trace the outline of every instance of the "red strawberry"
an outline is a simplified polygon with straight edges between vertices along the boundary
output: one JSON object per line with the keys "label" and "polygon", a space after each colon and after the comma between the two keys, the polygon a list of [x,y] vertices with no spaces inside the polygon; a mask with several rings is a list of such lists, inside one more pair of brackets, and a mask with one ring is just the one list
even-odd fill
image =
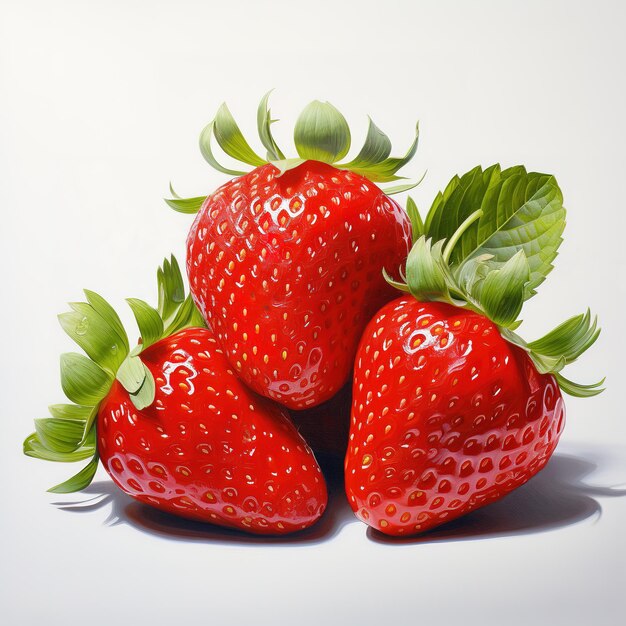
{"label": "red strawberry", "polygon": [[409,297],[396,300],[383,307],[366,329],[356,359],[350,448],[346,460],[346,490],[350,502],[359,519],[389,534],[409,534],[432,527],[499,498],[526,481],[544,466],[555,448],[564,424],[564,406],[559,388],[552,374],[539,374],[526,352],[502,338],[495,324],[481,315],[438,302],[421,303]]}
{"label": "red strawberry", "polygon": [[286,533],[308,527],[320,517],[326,505],[326,487],[319,467],[310,449],[289,420],[283,409],[250,391],[234,374],[209,330],[192,328],[181,331],[152,345],[142,352],[142,359],[156,380],[156,400],[148,407],[139,412],[120,383],[115,383],[98,410],[98,449],[103,465],[119,487],[138,500],[181,516],[260,533]]}
{"label": "red strawberry", "polygon": [[[558,371],[578,357],[595,341],[599,332],[588,314],[570,319],[540,340],[526,344],[513,331],[532,274],[523,247],[500,266],[489,265],[493,257],[473,257],[453,268],[448,263],[455,243],[483,212],[479,211],[466,220],[445,249],[441,242],[433,246],[423,236],[417,241],[407,261],[407,285],[397,285],[414,295],[400,298],[384,306],[367,326],[357,352],[353,383],[353,399],[349,446],[345,461],[345,491],[355,514],[364,522],[389,535],[406,535],[422,532],[500,498],[528,480],[544,467],[554,450],[563,428],[565,411],[560,389],[581,397],[599,393],[599,383],[585,387],[568,381]],[[460,244],[473,246],[484,231],[478,230]],[[496,196],[494,201],[502,224],[503,201]]]}
{"label": "red strawberry", "polygon": [[326,485],[312,452],[290,421],[284,409],[251,391],[236,377],[209,329],[189,327],[202,322],[190,298],[185,299],[179,269],[174,261],[159,272],[159,311],[138,300],[129,300],[142,334],[142,344],[130,352],[127,337],[118,316],[100,296],[86,291],[88,302],[72,304],[73,312],[61,316],[62,325],[92,359],[73,354],[62,357],[62,384],[67,397],[77,404],[51,406],[52,418],[36,421],[37,431],[25,441],[25,453],[43,459],[69,461],[94,457],[84,470],[52,491],[63,492],[85,488],[94,476],[99,458],[117,486],[139,501],[181,516],[258,533],[288,533],[308,527],[320,517],[327,503]]}
{"label": "red strawberry", "polygon": [[[274,143],[265,143],[270,153],[268,164],[250,150],[242,155],[241,143],[227,140],[237,127],[224,106],[201,140],[204,153],[211,164],[218,167],[211,153],[209,140],[212,132],[226,152],[257,167],[249,173],[226,171],[242,175],[221,187],[204,201],[188,236],[187,270],[193,299],[214,332],[232,366],[251,388],[294,409],[310,408],[332,397],[348,380],[358,341],[367,322],[379,307],[394,296],[380,273],[383,266],[393,273],[405,259],[411,243],[410,222],[405,212],[371,181],[395,180],[395,171],[413,155],[415,144],[404,159],[389,159],[388,139],[372,124],[362,157],[344,165],[332,166],[348,152],[350,135],[344,117],[329,104],[313,103],[303,112],[294,131],[300,159],[286,161]],[[190,201],[174,200],[169,203],[180,210],[189,210]],[[375,145],[381,146],[378,153],[370,154]]]}

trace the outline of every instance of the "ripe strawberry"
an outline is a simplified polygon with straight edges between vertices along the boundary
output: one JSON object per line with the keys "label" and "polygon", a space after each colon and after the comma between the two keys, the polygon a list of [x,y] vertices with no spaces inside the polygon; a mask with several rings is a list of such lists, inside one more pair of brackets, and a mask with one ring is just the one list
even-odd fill
{"label": "ripe strawberry", "polygon": [[503,339],[495,324],[482,315],[439,302],[419,302],[411,297],[398,299],[384,306],[367,328],[357,354],[354,382],[351,441],[346,463],[346,482],[349,501],[360,519],[391,535],[425,530],[499,498],[525,482],[545,465],[555,448],[563,428],[565,412],[560,390],[552,374],[539,374],[525,351]]}
{"label": "ripe strawberry", "polygon": [[[344,117],[329,104],[314,102],[304,110],[295,127],[295,139],[300,159],[285,160],[269,133],[269,121],[259,129],[268,151],[269,163],[257,156],[245,142],[225,105],[202,135],[201,146],[208,161],[222,171],[242,175],[222,186],[203,202],[187,239],[187,268],[192,296],[223,348],[232,366],[250,387],[292,409],[310,408],[331,398],[348,380],[359,338],[371,315],[395,295],[381,276],[382,267],[393,273],[406,258],[411,241],[410,222],[407,214],[372,181],[396,180],[395,172],[414,155],[415,142],[404,159],[389,159],[390,141],[372,124],[362,153],[350,163],[335,164],[349,152],[350,134]],[[226,152],[256,167],[249,173],[227,170],[215,162],[209,146],[212,133]],[[199,206],[192,200],[174,199],[169,204],[190,213]],[[259,116],[263,118],[267,99],[263,100]]]}
{"label": "ripe strawberry", "polygon": [[[423,236],[418,239],[407,260],[407,285],[395,284],[411,294],[386,304],[367,326],[356,355],[349,448],[345,460],[345,486],[350,505],[361,520],[388,535],[406,535],[422,532],[500,498],[528,480],[544,467],[554,450],[563,428],[565,412],[561,391],[585,397],[600,392],[599,383],[585,387],[568,381],[558,371],[578,357],[595,341],[599,332],[589,314],[572,318],[538,341],[526,344],[513,332],[532,273],[523,247],[501,265],[493,265],[493,257],[473,256],[453,268],[449,264],[456,241],[474,246],[490,227],[488,218],[464,239],[465,231],[484,213],[480,210],[466,220],[444,249],[442,241],[434,246]],[[502,225],[502,200],[495,195],[493,209],[500,211],[498,224]],[[482,207],[488,214],[489,202]]]}
{"label": "ripe strawberry", "polygon": [[154,377],[156,384],[155,401],[139,412],[120,383],[115,383],[98,411],[97,438],[100,457],[110,476],[120,488],[138,500],[181,516],[259,533],[287,533],[308,527],[320,517],[326,505],[326,487],[319,467],[310,449],[289,420],[283,409],[250,391],[235,375],[208,329],[184,329],[142,351],[142,360]]}
{"label": "ripe strawberry", "polygon": [[55,418],[36,421],[37,432],[25,442],[25,453],[50,460],[75,460],[93,455],[93,460],[78,476],[52,490],[71,491],[83,488],[92,480],[99,458],[117,486],[136,499],[176,515],[262,534],[288,533],[308,527],[322,515],[327,499],[325,482],[312,452],[289,420],[285,410],[252,392],[236,377],[209,329],[193,327],[199,317],[190,299],[182,300],[182,283],[175,262],[160,273],[161,301],[159,313],[141,301],[130,300],[142,334],[143,344],[129,353],[127,337],[116,314],[104,300],[87,291],[88,303],[73,304],[74,312],[60,318],[66,330],[94,360],[75,355],[72,369],[62,368],[63,386],[69,398],[79,404],[50,407]]}

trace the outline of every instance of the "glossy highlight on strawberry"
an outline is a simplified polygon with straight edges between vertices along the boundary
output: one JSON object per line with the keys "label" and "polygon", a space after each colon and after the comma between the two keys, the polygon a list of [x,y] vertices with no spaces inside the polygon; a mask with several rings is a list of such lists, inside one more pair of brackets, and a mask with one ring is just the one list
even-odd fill
{"label": "glossy highlight on strawberry", "polygon": [[347,381],[361,332],[373,313],[395,295],[380,273],[383,266],[393,274],[407,256],[411,236],[409,219],[404,211],[374,184],[358,174],[315,161],[307,161],[281,175],[275,165],[267,164],[222,186],[203,203],[188,237],[187,267],[191,293],[235,370],[252,389],[297,410],[320,404],[333,396]]}
{"label": "glossy highlight on strawberry", "polygon": [[283,410],[268,400],[253,393],[236,377],[209,330],[192,328],[181,331],[154,344],[142,353],[142,359],[156,381],[155,401],[140,412],[131,402],[125,389],[116,382],[98,410],[97,433],[98,449],[102,463],[116,484],[135,499],[180,516],[262,534],[281,534],[307,528],[322,515],[327,501],[325,482],[314,456]]}
{"label": "glossy highlight on strawberry", "polygon": [[386,534],[401,535],[425,531],[504,496],[542,469],[555,449],[564,425],[564,404],[554,376],[538,373],[526,352],[503,339],[496,325],[482,315],[438,302],[421,303],[411,298],[401,298],[386,305],[366,328],[356,359],[350,442],[346,463],[346,494],[358,518]]}

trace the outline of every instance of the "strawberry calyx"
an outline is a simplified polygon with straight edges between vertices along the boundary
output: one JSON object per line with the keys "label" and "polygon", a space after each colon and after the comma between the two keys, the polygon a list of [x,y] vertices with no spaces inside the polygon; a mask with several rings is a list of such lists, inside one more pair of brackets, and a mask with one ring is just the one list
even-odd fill
{"label": "strawberry calyx", "polygon": [[51,417],[35,420],[35,432],[27,437],[23,445],[23,452],[28,456],[51,461],[64,462],[80,461],[91,457],[89,464],[74,477],[48,490],[57,493],[66,493],[82,489],[90,483],[97,469],[96,419],[99,407],[116,379],[126,390],[138,411],[151,405],[155,396],[155,380],[141,359],[141,352],[159,340],[187,327],[207,327],[190,296],[186,296],[181,271],[176,260],[173,256],[157,270],[158,302],[157,310],[138,298],[127,300],[137,322],[141,339],[137,346],[131,349],[126,331],[117,313],[105,299],[93,291],[84,290],[87,302],[70,303],[71,311],[59,315],[59,321],[63,329],[86,354],[70,353],[62,354],[60,359],[61,385],[71,404],[56,404],[49,407]]}
{"label": "strawberry calyx", "polygon": [[[521,323],[519,317],[525,300],[534,295],[536,286],[541,283],[552,268],[552,262],[560,245],[565,215],[560,192],[552,178],[515,168],[502,172],[495,166],[485,171],[486,177],[480,169],[479,185],[466,185],[458,199],[451,201],[452,194],[438,196],[424,222],[414,202],[409,198],[406,208],[413,224],[414,244],[408,256],[402,282],[394,280],[383,270],[386,280],[397,289],[409,293],[419,301],[439,301],[470,310],[485,316],[497,325],[503,337],[526,351],[539,372],[553,374],[563,391],[576,397],[588,397],[601,393],[604,380],[588,385],[582,385],[569,380],[560,373],[562,369],[579,358],[597,339],[600,333],[596,318],[588,311],[567,320],[541,338],[531,342],[524,341],[515,331]],[[443,229],[451,233],[449,237],[435,240],[432,235]],[[449,213],[456,207],[456,217],[441,213],[441,207],[447,204]],[[490,184],[482,185],[494,173],[503,175]],[[461,221],[453,232],[450,227],[453,218]],[[537,176],[545,178],[544,185],[538,185]],[[481,207],[468,214],[469,205]]]}
{"label": "strawberry calyx", "polygon": [[[199,142],[201,154],[214,169],[232,176],[245,175],[248,171],[223,166],[214,155],[213,144],[214,139],[224,153],[239,162],[254,168],[270,163],[279,170],[279,175],[302,164],[309,159],[319,161],[360,174],[375,183],[386,183],[404,179],[396,173],[415,156],[419,138],[419,124],[416,125],[413,141],[404,155],[400,157],[391,157],[392,144],[388,136],[369,118],[367,135],[362,147],[354,158],[344,161],[351,147],[351,132],[345,117],[330,103],[317,101],[310,102],[299,115],[294,128],[294,141],[297,157],[287,158],[274,139],[270,126],[278,120],[272,119],[269,104],[270,91],[263,96],[257,111],[257,124],[259,138],[266,152],[264,159],[248,143],[225,102],[220,106],[214,118],[202,131]],[[207,196],[181,198],[169,187],[173,197],[165,200],[174,210],[185,213],[196,213]],[[419,180],[383,188],[384,193],[389,195],[412,189],[422,181],[423,176]]]}

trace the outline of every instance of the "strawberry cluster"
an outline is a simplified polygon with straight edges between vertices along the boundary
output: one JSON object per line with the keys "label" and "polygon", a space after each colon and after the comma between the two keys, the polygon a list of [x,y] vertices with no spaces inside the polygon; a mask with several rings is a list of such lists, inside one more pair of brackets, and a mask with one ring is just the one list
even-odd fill
{"label": "strawberry cluster", "polygon": [[[345,492],[357,517],[387,535],[408,535],[422,532],[506,495],[544,468],[555,448],[564,425],[563,392],[582,397],[599,394],[602,382],[580,386],[560,372],[594,343],[600,331],[589,313],[571,318],[537,341],[525,342],[516,332],[522,307],[552,269],[566,221],[561,192],[553,176],[526,171],[523,167],[475,169],[453,180],[436,198],[424,221],[410,197],[404,210],[390,195],[410,189],[418,183],[383,185],[401,179],[396,173],[415,155],[418,133],[404,156],[391,158],[391,141],[371,120],[365,143],[354,159],[345,160],[351,145],[350,130],[343,116],[330,104],[315,101],[306,107],[295,124],[294,140],[298,158],[286,158],[273,137],[267,94],[258,109],[259,136],[267,154],[262,158],[248,144],[225,104],[201,134],[200,149],[208,164],[234,178],[208,196],[166,200],[177,211],[196,215],[188,236],[186,267],[190,293],[186,296],[181,270],[173,257],[157,270],[158,305],[128,299],[139,328],[139,341],[132,347],[118,315],[102,297],[91,291],[59,318],[64,329],[84,352],[61,356],[61,383],[69,403],[50,406],[50,418],[35,420],[36,431],[23,442],[26,455],[53,461],[90,461],[79,473],[50,491],[77,491],[90,484],[100,461],[119,488],[138,500],[180,516],[261,534],[282,534],[306,529],[324,514],[328,489],[315,454],[345,456]],[[252,167],[251,171],[226,168],[214,157],[214,141],[229,156]]]}

